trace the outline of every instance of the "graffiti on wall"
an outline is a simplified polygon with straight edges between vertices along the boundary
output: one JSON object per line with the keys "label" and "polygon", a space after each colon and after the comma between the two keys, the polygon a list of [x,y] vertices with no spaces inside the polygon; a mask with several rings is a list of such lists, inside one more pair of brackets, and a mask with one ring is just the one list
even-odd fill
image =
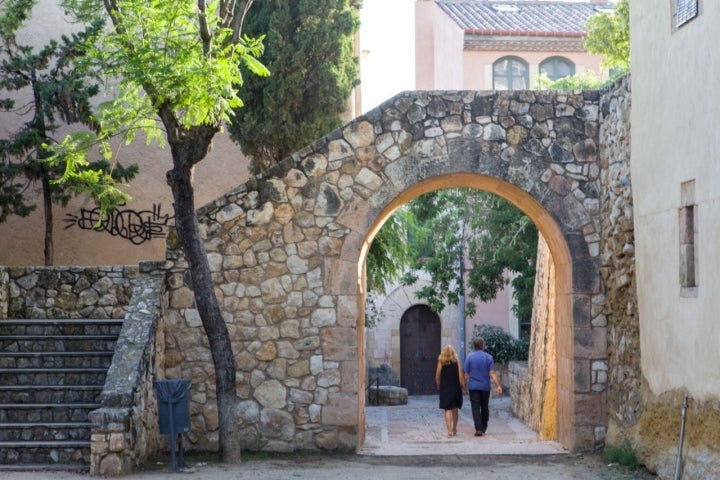
{"label": "graffiti on wall", "polygon": [[108,214],[103,218],[98,207],[91,209],[80,209],[79,214],[69,213],[64,221],[68,224],[65,229],[75,226],[84,230],[104,231],[113,236],[117,236],[128,240],[135,245],[139,245],[154,238],[165,237],[168,223],[175,217],[161,213],[161,205],[153,204],[152,209],[139,211],[128,209],[118,209]]}

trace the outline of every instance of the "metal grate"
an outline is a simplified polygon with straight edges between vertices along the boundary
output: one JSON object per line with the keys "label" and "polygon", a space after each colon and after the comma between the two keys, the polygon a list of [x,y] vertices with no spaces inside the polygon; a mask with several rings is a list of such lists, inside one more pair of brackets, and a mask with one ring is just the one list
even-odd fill
{"label": "metal grate", "polygon": [[674,0],[674,13],[673,13],[675,28],[678,28],[694,18],[698,15],[698,0]]}

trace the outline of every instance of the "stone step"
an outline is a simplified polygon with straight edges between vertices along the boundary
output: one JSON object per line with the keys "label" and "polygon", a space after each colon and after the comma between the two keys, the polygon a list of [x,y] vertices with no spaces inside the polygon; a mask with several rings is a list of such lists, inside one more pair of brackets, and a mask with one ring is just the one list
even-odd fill
{"label": "stone step", "polygon": [[0,386],[0,403],[72,403],[76,402],[87,403],[99,403],[102,390],[102,385],[16,385],[14,386]]}
{"label": "stone step", "polygon": [[26,368],[22,369],[12,368],[0,368],[0,385],[10,386],[21,385],[34,385],[38,386],[57,385],[104,385],[107,368]]}
{"label": "stone step", "polygon": [[4,319],[0,321],[0,336],[29,335],[118,335],[122,327],[123,319]]}
{"label": "stone step", "polygon": [[90,460],[90,440],[92,424],[88,422],[89,413],[100,407],[102,390],[123,320],[119,319],[12,319],[0,321],[0,466],[40,465],[87,466]]}
{"label": "stone step", "polygon": [[0,404],[0,424],[7,423],[39,422],[50,423],[87,422],[89,413],[94,410],[100,407],[100,403],[10,403]]}
{"label": "stone step", "polygon": [[0,464],[5,465],[59,464],[72,465],[90,465],[90,441],[72,441],[52,441],[0,442]]}
{"label": "stone step", "polygon": [[41,351],[39,352],[0,352],[0,368],[15,368],[19,369],[38,368],[109,368],[112,359],[113,351],[71,352],[73,351],[55,351],[47,352]]}
{"label": "stone step", "polygon": [[0,351],[5,352],[29,352],[52,351],[74,351],[78,352],[93,351],[113,351],[118,335],[16,335],[14,336],[0,336]]}
{"label": "stone step", "polygon": [[0,442],[20,442],[41,441],[45,442],[52,441],[80,441],[84,442],[90,440],[90,431],[94,424],[87,422],[59,422],[55,423],[37,422],[9,422],[5,423],[0,423]]}

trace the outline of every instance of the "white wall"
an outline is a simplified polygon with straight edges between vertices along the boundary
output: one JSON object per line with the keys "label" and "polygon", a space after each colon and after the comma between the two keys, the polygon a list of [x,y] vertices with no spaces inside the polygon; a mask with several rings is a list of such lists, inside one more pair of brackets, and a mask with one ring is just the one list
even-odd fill
{"label": "white wall", "polygon": [[362,112],[366,112],[400,92],[415,89],[414,72],[415,65],[414,30],[414,0],[363,0],[360,15],[361,24],[360,31],[360,62],[361,72]]}
{"label": "white wall", "polygon": [[[637,275],[643,373],[653,393],[685,388],[691,396],[699,400],[720,394],[719,347],[720,331],[720,249],[717,245],[720,234],[720,109],[720,92],[717,81],[720,76],[720,55],[717,27],[720,23],[720,3],[710,0],[701,1],[702,14],[676,31],[672,32],[670,1],[631,0],[632,75],[632,176],[635,216]],[[681,182],[695,180],[697,271],[697,287],[694,293],[682,295],[679,279],[679,233],[678,210],[681,206]]]}

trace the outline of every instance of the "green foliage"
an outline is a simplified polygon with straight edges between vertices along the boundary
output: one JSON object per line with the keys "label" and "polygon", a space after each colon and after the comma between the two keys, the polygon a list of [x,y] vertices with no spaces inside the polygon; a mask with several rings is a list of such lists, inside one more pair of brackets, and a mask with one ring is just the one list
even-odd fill
{"label": "green foliage", "polygon": [[638,460],[637,456],[628,439],[624,439],[622,443],[614,446],[606,445],[603,451],[603,456],[606,461],[611,463],[615,463],[631,469],[636,469],[641,467],[640,461]]}
{"label": "green foliage", "polygon": [[378,307],[376,297],[370,293],[366,296],[365,313],[365,328],[372,328],[383,319],[382,313]]}
{"label": "green foliage", "polygon": [[[65,206],[78,191],[71,186],[57,183],[64,174],[64,165],[59,162],[48,164],[44,161],[48,154],[44,147],[57,141],[51,135],[64,125],[82,124],[91,129],[97,127],[91,114],[90,99],[98,93],[98,76],[96,70],[84,68],[83,62],[87,52],[86,41],[101,30],[103,23],[96,19],[90,21],[84,29],[71,35],[54,40],[39,48],[19,44],[16,33],[28,23],[37,1],[23,0],[9,0],[0,4],[0,91],[7,98],[0,98],[0,108],[26,116],[26,123],[18,123],[18,128],[5,139],[0,139],[0,223],[10,215],[26,216],[35,209],[35,197],[27,198],[28,186],[36,183],[42,185],[46,222],[46,264],[51,264],[52,224],[52,204]],[[91,169],[106,168],[111,181],[130,180],[138,170],[136,166],[124,167],[120,164],[109,170],[107,162],[87,162]],[[32,93],[32,101],[16,109],[14,95]],[[79,134],[91,134],[86,131]]]}
{"label": "green foliage", "polygon": [[384,294],[386,285],[400,278],[406,268],[410,264],[412,257],[412,250],[411,245],[408,241],[408,229],[414,225],[414,217],[407,208],[401,208],[388,218],[373,240],[366,262],[366,274],[368,290]]}
{"label": "green foliage", "polygon": [[[425,300],[433,311],[440,312],[446,303],[458,305],[461,296],[467,292],[466,314],[471,317],[476,310],[475,301],[491,301],[508,282],[507,271],[511,272],[511,282],[516,303],[513,311],[521,321],[529,320],[531,315],[538,233],[533,223],[519,210],[507,201],[493,194],[472,189],[456,188],[436,191],[424,195],[410,203],[409,208],[417,220],[417,225],[409,230],[409,239],[416,256],[412,266],[414,270],[423,270],[430,274],[430,283],[417,290],[417,296]],[[403,284],[410,285],[418,280],[417,274],[411,271],[402,278]]]}
{"label": "green foliage", "polygon": [[[525,361],[528,359],[529,345],[529,338],[516,339],[500,327],[482,324],[484,325],[474,325],[473,330],[473,338],[478,337],[482,337],[485,341],[485,351],[491,355],[496,364],[506,364],[514,360]],[[472,343],[470,347],[472,350]]]}
{"label": "green foliage", "polygon": [[[209,4],[187,0],[116,0],[104,2],[100,0],[63,0],[62,5],[80,21],[99,15],[108,15],[114,27],[87,41],[86,67],[98,68],[113,81],[112,100],[101,105],[96,119],[98,126],[97,131],[70,134],[60,144],[49,146],[52,155],[49,161],[51,165],[66,165],[61,181],[90,195],[99,206],[101,215],[130,199],[109,174],[92,168],[85,154],[97,146],[107,161],[113,158],[112,138],[120,138],[127,144],[133,142],[139,132],[143,133],[148,144],[154,141],[163,146],[166,137],[176,145],[214,135],[230,117],[233,109],[243,105],[236,88],[243,84],[243,70],[260,75],[268,75],[267,70],[257,59],[262,50],[262,38],[239,37],[239,26],[227,12],[227,2],[222,1]],[[207,150],[197,149],[186,161],[193,164],[205,157]]]}
{"label": "green foliage", "polygon": [[592,90],[601,88],[603,83],[600,77],[590,70],[587,70],[581,73],[559,79],[554,81],[549,78],[544,72],[539,75],[536,80],[536,89],[545,90],[574,90],[583,89]]}
{"label": "green foliage", "polygon": [[614,4],[614,13],[599,13],[590,17],[586,24],[587,35],[584,43],[586,50],[590,53],[602,56],[604,66],[610,69],[615,69],[625,72],[630,69],[630,33],[629,10],[629,0],[621,0]]}
{"label": "green foliage", "polygon": [[241,146],[243,152],[252,158],[251,170],[257,174],[341,125],[340,115],[346,111],[351,91],[358,82],[358,64],[354,55],[353,38],[359,26],[358,13],[359,2],[355,0],[310,0],[298,1],[276,0],[257,0],[248,15],[245,29],[251,36],[266,33],[265,50],[261,59],[273,74],[268,78],[248,78],[243,88],[246,106],[234,112],[236,116],[229,128],[231,135]]}
{"label": "green foliage", "polygon": [[85,153],[98,144],[106,159],[112,159],[111,139],[118,138],[131,143],[141,131],[149,141],[166,139],[172,154],[172,169],[165,175],[173,195],[176,229],[188,264],[189,280],[214,361],[220,450],[223,461],[230,463],[240,461],[239,432],[234,426],[232,401],[237,395],[233,349],[214,289],[207,253],[199,228],[194,201],[193,170],[207,155],[214,137],[230,117],[233,109],[243,105],[237,91],[244,81],[243,73],[268,74],[267,70],[257,59],[262,50],[261,40],[242,36],[243,20],[252,0],[63,0],[62,5],[79,19],[100,14],[110,19],[113,27],[89,42],[89,62],[110,77],[107,85],[115,87],[96,119],[100,128],[92,135],[73,135],[54,149],[52,163],[64,162],[67,167],[63,179],[90,194],[100,206],[101,216],[123,199],[119,191],[103,171],[91,171]]}

